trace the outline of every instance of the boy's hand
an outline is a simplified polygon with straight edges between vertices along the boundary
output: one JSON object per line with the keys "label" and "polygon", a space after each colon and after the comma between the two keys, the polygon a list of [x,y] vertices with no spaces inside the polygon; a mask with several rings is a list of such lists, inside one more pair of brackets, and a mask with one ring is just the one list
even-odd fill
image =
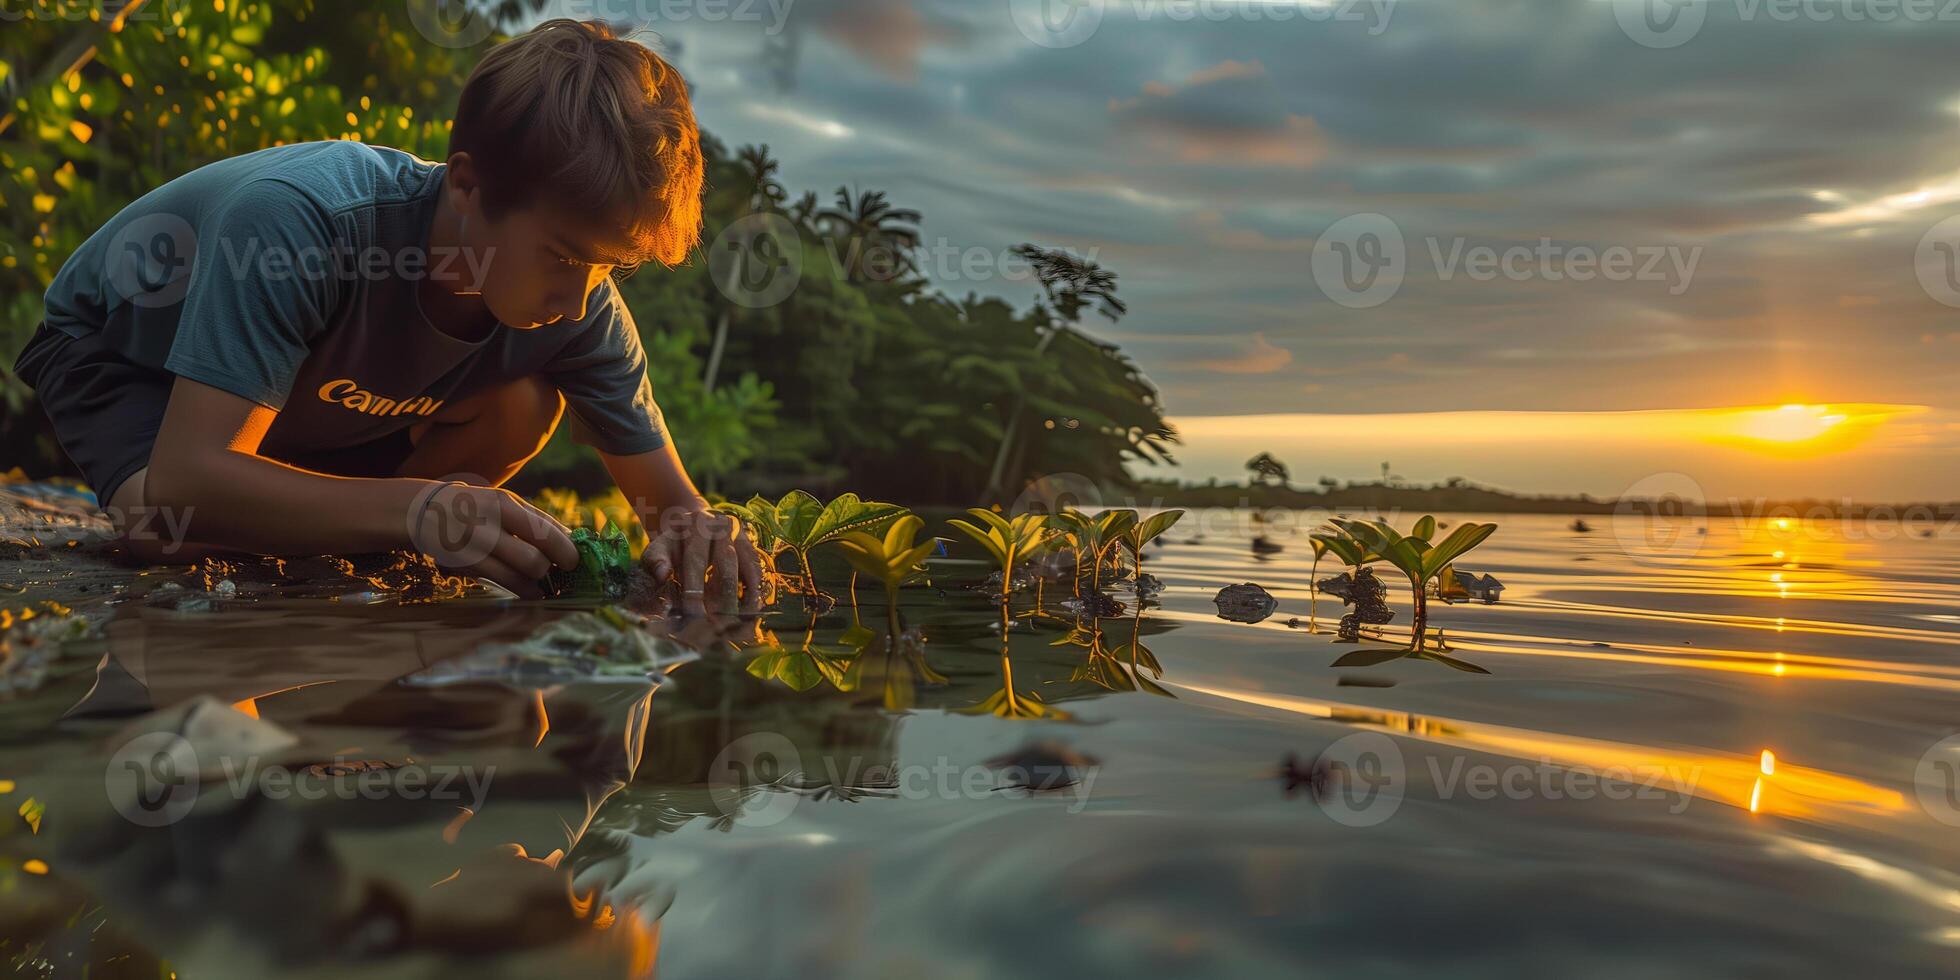
{"label": "boy's hand", "polygon": [[718,611],[738,604],[741,614],[758,613],[762,606],[762,576],[760,556],[742,524],[729,515],[713,510],[689,510],[663,519],[658,533],[651,538],[641,560],[657,584],[663,585],[678,572],[681,613],[686,616],[703,615],[707,609],[706,597],[712,586]]}
{"label": "boy's hand", "polygon": [[411,515],[410,538],[414,546],[452,573],[489,579],[526,600],[543,597],[538,584],[554,566],[568,570],[576,568],[580,558],[563,525],[503,488],[438,483],[418,498]]}

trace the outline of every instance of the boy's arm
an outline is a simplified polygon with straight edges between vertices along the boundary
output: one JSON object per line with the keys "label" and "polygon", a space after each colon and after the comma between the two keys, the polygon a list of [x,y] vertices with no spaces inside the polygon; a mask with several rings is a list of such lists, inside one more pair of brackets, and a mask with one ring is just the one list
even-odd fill
{"label": "boy's arm", "polygon": [[699,615],[707,611],[706,595],[712,569],[717,594],[714,608],[720,612],[739,603],[741,613],[759,612],[762,602],[762,576],[759,556],[740,521],[714,510],[695,488],[671,443],[654,451],[625,455],[600,454],[611,476],[633,508],[650,538],[641,560],[658,583],[678,574],[682,614]]}
{"label": "boy's arm", "polygon": [[256,455],[277,412],[240,396],[180,376],[175,382],[150,459],[143,503],[171,519],[160,523],[197,542],[261,554],[302,555],[412,548],[429,554],[450,571],[488,578],[526,598],[541,595],[536,583],[553,565],[577,567],[577,550],[556,522],[502,488],[466,487],[410,478],[364,479],[319,474]]}

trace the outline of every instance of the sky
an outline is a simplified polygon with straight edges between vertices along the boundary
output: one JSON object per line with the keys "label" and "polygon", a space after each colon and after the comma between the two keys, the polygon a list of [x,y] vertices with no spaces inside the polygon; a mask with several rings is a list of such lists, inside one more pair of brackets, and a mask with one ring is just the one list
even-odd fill
{"label": "sky", "polygon": [[[1865,500],[1953,499],[1960,468],[1960,108],[1960,15],[1917,0],[1358,0],[1208,2],[1156,0],[557,0],[556,13],[631,22],[691,80],[699,121],[727,144],[768,143],[792,195],[851,183],[923,212],[929,275],[943,291],[1032,299],[1033,283],[1000,271],[996,258],[1020,241],[1069,248],[1115,271],[1130,315],[1084,326],[1128,351],[1157,385],[1186,440],[1175,477],[1243,479],[1246,456],[1270,449],[1303,478],[1378,479],[1383,460],[1409,481],[1463,478],[1524,491],[1617,494],[1653,473],[1686,472],[1714,494],[1847,496]],[[1808,420],[1842,416],[1858,438],[1749,438],[1706,423],[1787,405]]]}

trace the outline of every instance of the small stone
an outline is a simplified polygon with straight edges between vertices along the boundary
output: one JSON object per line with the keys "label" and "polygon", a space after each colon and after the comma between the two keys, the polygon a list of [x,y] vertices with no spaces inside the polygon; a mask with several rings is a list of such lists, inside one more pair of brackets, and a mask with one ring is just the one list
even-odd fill
{"label": "small stone", "polygon": [[1266,589],[1254,583],[1243,583],[1224,587],[1213,597],[1220,618],[1235,622],[1258,623],[1270,617],[1276,609],[1277,601]]}

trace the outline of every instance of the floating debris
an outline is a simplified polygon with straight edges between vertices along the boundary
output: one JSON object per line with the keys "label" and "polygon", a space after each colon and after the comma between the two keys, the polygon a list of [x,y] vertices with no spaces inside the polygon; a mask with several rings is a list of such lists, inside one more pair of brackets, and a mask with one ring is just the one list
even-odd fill
{"label": "floating debris", "polygon": [[1353,575],[1345,574],[1319,582],[1318,589],[1322,592],[1340,597],[1345,605],[1354,607],[1338,622],[1337,635],[1342,642],[1359,642],[1361,628],[1365,625],[1383,625],[1393,620],[1393,612],[1386,604],[1387,588],[1375,575],[1371,568],[1362,565]]}
{"label": "floating debris", "polygon": [[1224,587],[1214,597],[1219,617],[1230,621],[1246,623],[1258,623],[1270,617],[1276,609],[1277,601],[1266,589],[1254,583],[1243,583]]}
{"label": "floating debris", "polygon": [[1053,741],[1037,741],[983,762],[986,767],[1002,771],[1008,782],[1001,789],[1019,789],[1038,792],[1068,788],[1079,782],[1083,773],[1100,765],[1100,760],[1064,744]]}
{"label": "floating debris", "polygon": [[1157,577],[1150,573],[1141,573],[1132,583],[1132,589],[1140,600],[1152,599],[1161,594],[1165,588],[1164,583]]}
{"label": "floating debris", "polygon": [[1058,608],[1082,618],[1112,618],[1122,616],[1126,610],[1126,604],[1102,592],[1090,591],[1079,597],[1065,598],[1058,603]]}
{"label": "floating debris", "polygon": [[380,760],[336,760],[331,762],[308,765],[296,770],[301,774],[317,778],[329,778],[347,775],[384,771],[400,768],[405,764]]}
{"label": "floating debris", "polygon": [[501,683],[517,687],[535,687],[582,681],[645,683],[672,665],[697,659],[698,654],[645,629],[645,619],[615,605],[588,612],[576,612],[541,626],[519,642],[487,644],[467,654],[437,662],[426,669],[402,679],[405,685],[428,687],[475,682]]}
{"label": "floating debris", "polygon": [[1251,542],[1251,550],[1256,554],[1271,554],[1283,551],[1283,546],[1262,534],[1253,538]]}
{"label": "floating debris", "polygon": [[60,654],[62,644],[101,636],[99,624],[58,603],[44,602],[37,606],[18,611],[0,609],[0,699],[37,690],[46,682],[48,670]]}

